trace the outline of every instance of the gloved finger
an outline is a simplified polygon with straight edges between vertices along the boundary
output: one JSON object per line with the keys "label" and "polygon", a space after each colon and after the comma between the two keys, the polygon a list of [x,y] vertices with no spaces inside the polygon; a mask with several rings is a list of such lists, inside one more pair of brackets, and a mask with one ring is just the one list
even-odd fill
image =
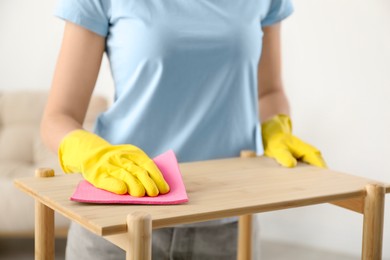
{"label": "gloved finger", "polygon": [[311,152],[316,151],[316,149],[310,145],[306,143],[300,139],[294,136],[291,136],[290,141],[288,144],[288,146],[292,153],[295,158],[300,159],[306,154]]}
{"label": "gloved finger", "polygon": [[265,151],[265,155],[273,158],[281,165],[288,168],[295,167],[297,163],[297,161],[292,154],[288,149],[282,149],[278,148],[280,149],[275,149],[271,152],[267,152],[267,150]]}
{"label": "gloved finger", "polygon": [[157,186],[146,170],[140,167],[129,161],[128,163],[124,164],[125,169],[136,177],[141,184],[142,184],[146,191],[147,195],[153,197],[158,195],[159,194],[159,190]]}
{"label": "gloved finger", "polygon": [[131,173],[124,169],[125,168],[118,167],[118,168],[110,173],[113,176],[118,179],[122,181],[126,184],[128,192],[131,196],[138,197],[146,196],[145,195],[145,189],[142,183]]}
{"label": "gloved finger", "polygon": [[318,149],[311,145],[294,136],[293,135],[291,144],[289,145],[292,152],[295,158],[299,159],[309,164],[316,166],[325,168],[326,164],[322,157],[320,152]]}
{"label": "gloved finger", "polygon": [[170,190],[170,188],[168,184],[165,180],[162,173],[161,172],[155,163],[151,160],[142,166],[147,171],[149,175],[156,185],[158,189],[161,194],[165,194],[169,192]]}
{"label": "gloved finger", "polygon": [[147,162],[151,160],[147,154],[141,149],[136,146],[128,144],[121,146],[122,152],[123,150],[123,154],[122,156],[128,160],[130,160],[137,165],[141,167]]}
{"label": "gloved finger", "polygon": [[323,168],[327,168],[327,166],[320,152],[312,152],[306,154],[302,157],[302,161],[303,161],[311,165]]}
{"label": "gloved finger", "polygon": [[127,187],[125,183],[119,179],[113,177],[106,173],[102,173],[98,175],[94,175],[94,176],[89,178],[86,174],[84,178],[96,187],[102,189],[118,194],[126,194],[128,191]]}
{"label": "gloved finger", "polygon": [[[158,190],[158,193],[152,190],[150,190],[150,194],[147,190],[148,195],[151,194],[156,194],[155,197],[159,193],[164,194],[168,193],[171,190],[168,184],[165,180],[161,172],[155,164],[152,159],[149,158],[141,149],[137,157],[132,153],[128,152],[128,149],[123,155],[120,160],[120,164],[123,165],[127,164],[131,167],[137,166],[145,170],[152,181],[153,179],[154,186],[156,186]],[[144,181],[149,181],[144,175]],[[131,162],[135,165],[133,166],[129,163]],[[135,149],[139,149],[136,146]],[[148,187],[152,187],[149,184]],[[134,172],[138,172],[137,170]]]}

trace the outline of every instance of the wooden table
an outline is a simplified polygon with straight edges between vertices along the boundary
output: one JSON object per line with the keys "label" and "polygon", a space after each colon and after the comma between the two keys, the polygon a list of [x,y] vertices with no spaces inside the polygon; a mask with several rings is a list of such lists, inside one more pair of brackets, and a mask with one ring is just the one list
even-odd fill
{"label": "wooden table", "polygon": [[[68,200],[81,178],[81,174],[63,175],[47,178],[34,177],[15,180],[15,186],[33,197],[36,202],[36,236],[35,259],[54,259],[54,210],[70,219],[77,222],[94,233],[103,237],[127,251],[126,259],[151,259],[151,233],[153,229],[188,223],[235,216],[240,216],[238,259],[250,259],[250,224],[251,214],[289,208],[326,203],[330,203],[364,214],[363,231],[362,260],[381,259],[384,215],[384,201],[385,193],[390,191],[390,186],[368,179],[301,164],[291,169],[280,167],[273,160],[263,157],[235,158],[179,164],[189,198],[189,203],[178,205],[102,205],[78,203]],[[45,177],[53,175],[53,171],[38,169],[35,176]]]}

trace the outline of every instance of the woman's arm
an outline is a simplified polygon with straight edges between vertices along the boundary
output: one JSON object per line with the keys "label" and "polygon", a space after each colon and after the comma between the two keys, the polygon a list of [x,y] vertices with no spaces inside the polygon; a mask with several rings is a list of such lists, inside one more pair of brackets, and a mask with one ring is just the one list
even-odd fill
{"label": "woman's arm", "polygon": [[41,124],[41,135],[44,142],[52,151],[57,152],[60,143],[64,136],[74,129],[81,129],[93,90],[96,82],[102,59],[105,47],[105,38],[94,33],[78,25],[68,22],[66,24],[61,47],[51,88]]}
{"label": "woman's arm", "polygon": [[275,159],[282,165],[286,167],[293,167],[297,164],[297,160],[301,160],[307,163],[320,167],[326,167],[326,164],[321,155],[320,151],[316,148],[304,142],[292,134],[292,126],[289,114],[289,105],[283,87],[281,72],[281,58],[280,23],[274,25],[262,28],[264,30],[262,56],[258,66],[259,87],[259,111],[262,122],[262,136],[264,147],[264,154]]}
{"label": "woman's arm", "polygon": [[132,145],[112,145],[100,137],[96,135],[81,129],[97,78],[105,47],[105,38],[98,35],[78,25],[67,22],[62,45],[51,89],[41,125],[41,135],[46,145],[53,151],[58,152],[60,164],[64,172],[68,173],[81,172],[83,177],[96,187],[120,194],[129,193],[133,196],[155,196],[169,192],[169,187],[160,171],[151,159],[140,149]]}
{"label": "woman's arm", "polygon": [[290,111],[289,108],[289,104],[284,91],[283,86],[281,68],[281,38],[280,34],[281,28],[281,23],[276,24],[271,26],[263,27],[263,42],[262,53],[258,68],[258,82],[259,104],[259,114],[262,122],[264,122],[278,114],[282,114],[289,115]]}

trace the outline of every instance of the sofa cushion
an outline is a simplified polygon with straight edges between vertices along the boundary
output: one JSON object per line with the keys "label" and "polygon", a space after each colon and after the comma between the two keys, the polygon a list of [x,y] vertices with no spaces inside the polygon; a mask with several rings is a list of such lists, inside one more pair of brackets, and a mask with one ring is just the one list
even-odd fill
{"label": "sofa cushion", "polygon": [[[7,234],[13,232],[21,233],[26,232],[32,232],[34,228],[34,203],[32,198],[15,188],[13,184],[13,179],[30,176],[34,176],[35,169],[40,167],[53,168],[57,174],[63,174],[59,166],[57,156],[46,148],[42,142],[40,136],[40,125],[41,119],[47,98],[47,93],[43,91],[17,91],[13,92],[0,92],[0,212],[5,212],[8,214],[0,214],[0,234],[3,233]],[[89,106],[84,126],[87,130],[92,130],[96,117],[108,107],[106,99],[100,96],[93,96]],[[56,227],[67,227],[68,221],[61,216],[56,216]]]}

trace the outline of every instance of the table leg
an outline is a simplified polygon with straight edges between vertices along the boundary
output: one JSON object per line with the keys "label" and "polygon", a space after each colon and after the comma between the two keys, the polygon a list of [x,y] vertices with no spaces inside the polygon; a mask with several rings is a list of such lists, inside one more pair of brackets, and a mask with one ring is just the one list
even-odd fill
{"label": "table leg", "polygon": [[151,217],[149,214],[142,212],[135,212],[127,215],[127,222],[129,242],[126,254],[126,260],[151,260],[151,251],[152,227],[152,222]]}
{"label": "table leg", "polygon": [[[42,203],[36,200],[35,203],[35,260],[51,260],[55,258],[54,247],[55,240],[54,235],[54,211]],[[36,170],[35,175],[37,177],[53,177],[55,172],[51,169],[42,168]]]}
{"label": "table leg", "polygon": [[251,257],[252,249],[252,222],[253,218],[252,215],[244,215],[239,217],[238,230],[238,246],[237,259],[240,260],[250,260],[252,256]]}
{"label": "table leg", "polygon": [[[240,260],[250,260],[252,257],[252,224],[253,216],[251,215],[244,215],[239,217],[238,228],[238,236],[237,255],[237,259]],[[240,154],[240,158],[245,158],[256,157],[256,153],[254,151],[250,150],[243,150]]]}
{"label": "table leg", "polygon": [[366,185],[366,196],[364,202],[364,208],[363,235],[362,256],[362,260],[378,260],[382,259],[382,245],[383,231],[384,213],[384,209],[385,187],[376,184]]}

